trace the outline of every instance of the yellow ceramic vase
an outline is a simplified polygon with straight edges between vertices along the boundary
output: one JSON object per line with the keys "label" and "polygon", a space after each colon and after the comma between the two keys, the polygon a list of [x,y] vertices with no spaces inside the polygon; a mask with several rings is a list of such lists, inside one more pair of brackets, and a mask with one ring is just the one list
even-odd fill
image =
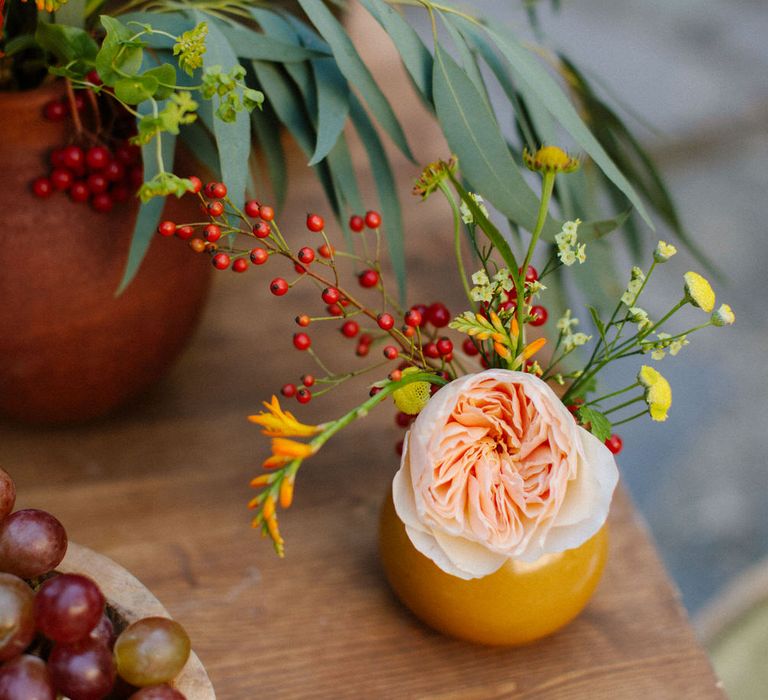
{"label": "yellow ceramic vase", "polygon": [[522,645],[548,635],[563,627],[579,614],[589,601],[601,577],[607,554],[607,534],[605,525],[596,535],[579,547],[559,553],[547,555],[532,563],[509,561],[495,573],[479,579],[465,580],[447,574],[414,548],[406,533],[404,524],[396,515],[391,495],[388,495],[382,509],[380,524],[380,554],[386,577],[398,597],[421,620],[438,631],[468,641],[490,645]]}

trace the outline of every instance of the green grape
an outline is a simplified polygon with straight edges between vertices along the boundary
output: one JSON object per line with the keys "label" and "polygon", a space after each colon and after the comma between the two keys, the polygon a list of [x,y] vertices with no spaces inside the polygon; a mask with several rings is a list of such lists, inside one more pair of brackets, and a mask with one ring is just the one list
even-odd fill
{"label": "green grape", "polygon": [[133,623],[122,632],[115,643],[114,652],[118,673],[121,677],[133,685],[143,687],[165,683],[173,679],[184,667],[190,652],[190,640],[183,628],[176,621],[159,617],[148,617]]}
{"label": "green grape", "polygon": [[33,638],[35,632],[34,609],[34,594],[30,587],[21,579],[11,574],[0,573],[0,662],[9,660],[22,654]]}

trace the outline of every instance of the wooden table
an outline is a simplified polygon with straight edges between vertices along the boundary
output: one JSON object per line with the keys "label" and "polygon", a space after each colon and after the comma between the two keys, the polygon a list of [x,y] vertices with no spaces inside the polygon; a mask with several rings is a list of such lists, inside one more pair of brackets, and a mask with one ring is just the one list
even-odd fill
{"label": "wooden table", "polygon": [[[482,648],[445,638],[420,625],[389,593],[378,564],[375,545],[378,508],[398,463],[392,446],[399,437],[389,409],[378,411],[340,436],[299,472],[294,507],[280,518],[288,554],[283,561],[251,530],[245,505],[251,494],[247,483],[265,456],[266,440],[246,420],[272,392],[310,368],[291,348],[294,314],[317,307],[317,291],[299,287],[280,300],[268,295],[267,282],[282,271],[271,264],[242,276],[219,272],[198,336],[167,379],[150,394],[116,416],[84,427],[51,430],[0,425],[0,463],[15,476],[20,493],[19,506],[49,509],[63,521],[72,539],[110,556],[140,578],[187,628],[222,700],[265,698],[418,698],[434,700],[504,698],[697,698],[723,698],[704,652],[697,645],[678,597],[625,493],[619,491],[611,515],[611,558],[603,581],[587,610],[563,632],[521,650]],[[434,202],[418,204],[407,202],[413,301],[443,298],[454,310],[461,307],[453,278],[447,213]],[[301,225],[306,211],[326,211],[318,189],[302,168],[294,167],[294,188],[284,229],[309,238]],[[303,419],[338,413],[368,391],[361,385],[295,410]],[[437,138],[414,111],[409,130],[424,162],[446,154]],[[400,159],[396,160],[404,201],[417,170]],[[402,86],[402,76],[390,69],[384,75],[389,90]],[[316,347],[329,347],[329,335],[314,334]]]}

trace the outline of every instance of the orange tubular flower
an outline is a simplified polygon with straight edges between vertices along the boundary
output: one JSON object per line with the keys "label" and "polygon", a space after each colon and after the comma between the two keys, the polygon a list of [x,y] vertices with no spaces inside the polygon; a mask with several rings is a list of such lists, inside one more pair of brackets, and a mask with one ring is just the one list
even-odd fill
{"label": "orange tubular flower", "polygon": [[262,402],[268,412],[263,412],[248,417],[250,421],[263,427],[262,433],[272,437],[306,437],[314,435],[322,429],[318,426],[303,424],[296,419],[293,414],[282,409],[276,396],[273,396],[271,402]]}
{"label": "orange tubular flower", "polygon": [[272,439],[272,455],[264,461],[263,467],[269,469],[284,466],[297,459],[303,459],[310,456],[315,453],[315,448],[308,444],[280,437],[276,437]]}
{"label": "orange tubular flower", "polygon": [[541,337],[535,340],[528,344],[524,349],[522,354],[524,359],[527,360],[539,351],[547,342],[546,338]]}

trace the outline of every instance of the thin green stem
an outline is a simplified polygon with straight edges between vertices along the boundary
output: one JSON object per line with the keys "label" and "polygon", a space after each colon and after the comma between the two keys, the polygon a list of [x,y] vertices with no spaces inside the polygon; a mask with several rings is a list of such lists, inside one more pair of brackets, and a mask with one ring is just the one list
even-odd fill
{"label": "thin green stem", "polygon": [[632,416],[617,422],[612,423],[613,427],[615,427],[624,424],[641,417],[647,415],[647,410],[645,410]]}
{"label": "thin green stem", "polygon": [[440,181],[438,187],[444,195],[449,203],[452,211],[454,231],[454,253],[459,274],[465,294],[470,304],[473,311],[477,310],[476,302],[472,298],[463,259],[461,248],[461,213],[451,192],[443,181]]}
{"label": "thin green stem", "polygon": [[639,382],[634,382],[634,383],[624,388],[594,399],[584,404],[588,406],[596,404],[627,392],[634,388],[639,386]]}
{"label": "thin green stem", "polygon": [[644,396],[641,395],[634,398],[615,406],[602,412],[607,415],[627,407],[636,403],[644,400]]}

